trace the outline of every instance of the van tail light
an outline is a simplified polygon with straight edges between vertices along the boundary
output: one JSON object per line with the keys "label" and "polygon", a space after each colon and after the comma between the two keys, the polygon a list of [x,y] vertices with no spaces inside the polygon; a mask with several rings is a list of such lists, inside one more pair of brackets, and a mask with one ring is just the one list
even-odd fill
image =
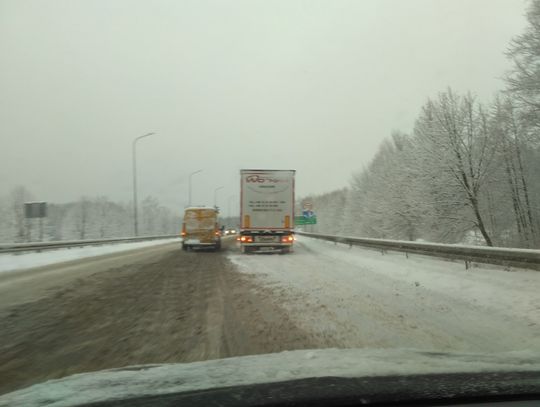
{"label": "van tail light", "polygon": [[240,242],[245,243],[249,243],[253,242],[253,237],[251,236],[242,236],[239,238]]}
{"label": "van tail light", "polygon": [[220,236],[220,231],[218,230],[219,231],[215,231],[215,235],[218,236]]}
{"label": "van tail light", "polygon": [[292,243],[294,241],[294,237],[291,235],[281,236],[281,242],[286,243]]}
{"label": "van tail light", "polygon": [[184,222],[182,225],[181,237],[182,235],[182,237],[186,236],[186,226]]}

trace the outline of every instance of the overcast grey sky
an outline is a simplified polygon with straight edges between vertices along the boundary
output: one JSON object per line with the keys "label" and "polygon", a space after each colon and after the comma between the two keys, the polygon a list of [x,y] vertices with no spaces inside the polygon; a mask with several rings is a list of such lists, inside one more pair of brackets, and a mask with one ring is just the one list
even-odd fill
{"label": "overcast grey sky", "polygon": [[297,169],[297,195],[320,193],[346,186],[352,174],[371,160],[381,142],[394,128],[409,132],[424,101],[447,87],[475,93],[486,102],[503,86],[500,78],[510,65],[503,54],[510,39],[524,29],[526,0],[432,0],[284,1],[83,0],[48,1],[0,0],[0,195],[16,185],[26,185],[40,201],[65,202],[82,196],[106,195],[115,200],[131,200],[131,140],[152,130],[157,134],[138,143],[139,196],[154,195],[170,208],[181,207],[187,202],[187,174],[200,168],[205,171],[194,176],[193,204],[212,204],[215,187],[226,186],[219,193],[219,205],[226,206],[227,197],[238,194],[239,168]]}

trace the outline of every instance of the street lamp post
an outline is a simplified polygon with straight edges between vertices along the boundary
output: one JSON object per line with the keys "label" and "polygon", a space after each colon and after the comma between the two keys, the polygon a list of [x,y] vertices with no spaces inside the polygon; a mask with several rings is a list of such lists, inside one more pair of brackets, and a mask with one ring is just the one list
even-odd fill
{"label": "street lamp post", "polygon": [[188,200],[188,206],[191,206],[192,202],[192,176],[203,171],[204,170],[200,169],[189,174],[189,181]]}
{"label": "street lamp post", "polygon": [[224,188],[224,186],[220,186],[220,187],[215,188],[214,193],[214,206],[217,207],[217,192],[222,189]]}
{"label": "street lamp post", "polygon": [[132,143],[132,154],[133,176],[133,194],[134,216],[134,232],[135,236],[138,236],[138,214],[137,209],[138,205],[137,200],[137,179],[136,156],[136,144],[140,139],[156,134],[152,132],[135,138]]}

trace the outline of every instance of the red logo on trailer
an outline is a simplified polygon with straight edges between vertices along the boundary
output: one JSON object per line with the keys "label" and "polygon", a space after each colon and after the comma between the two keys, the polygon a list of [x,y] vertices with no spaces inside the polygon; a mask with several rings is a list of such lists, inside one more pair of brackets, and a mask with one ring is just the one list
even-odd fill
{"label": "red logo on trailer", "polygon": [[287,182],[287,180],[283,179],[273,178],[269,177],[265,177],[255,174],[246,177],[246,182],[249,183],[280,183]]}

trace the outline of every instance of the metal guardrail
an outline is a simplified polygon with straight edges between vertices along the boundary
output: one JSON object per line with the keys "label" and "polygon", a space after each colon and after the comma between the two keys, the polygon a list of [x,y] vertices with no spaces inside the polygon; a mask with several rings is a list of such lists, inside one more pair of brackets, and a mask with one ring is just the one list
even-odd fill
{"label": "metal guardrail", "polygon": [[14,253],[28,251],[40,251],[57,249],[62,248],[66,248],[88,246],[93,246],[114,243],[119,243],[143,241],[174,238],[180,238],[180,235],[161,235],[159,236],[146,236],[132,237],[116,238],[102,239],[80,240],[63,241],[41,242],[19,243],[0,243],[0,253]]}
{"label": "metal guardrail", "polygon": [[406,253],[418,254],[454,260],[461,260],[465,262],[465,267],[469,268],[472,263],[482,263],[495,264],[510,267],[517,267],[538,270],[540,270],[540,250],[472,246],[417,242],[366,238],[340,236],[302,232],[295,232],[299,235],[340,243],[365,247],[378,250],[383,252],[388,251],[397,251]]}

